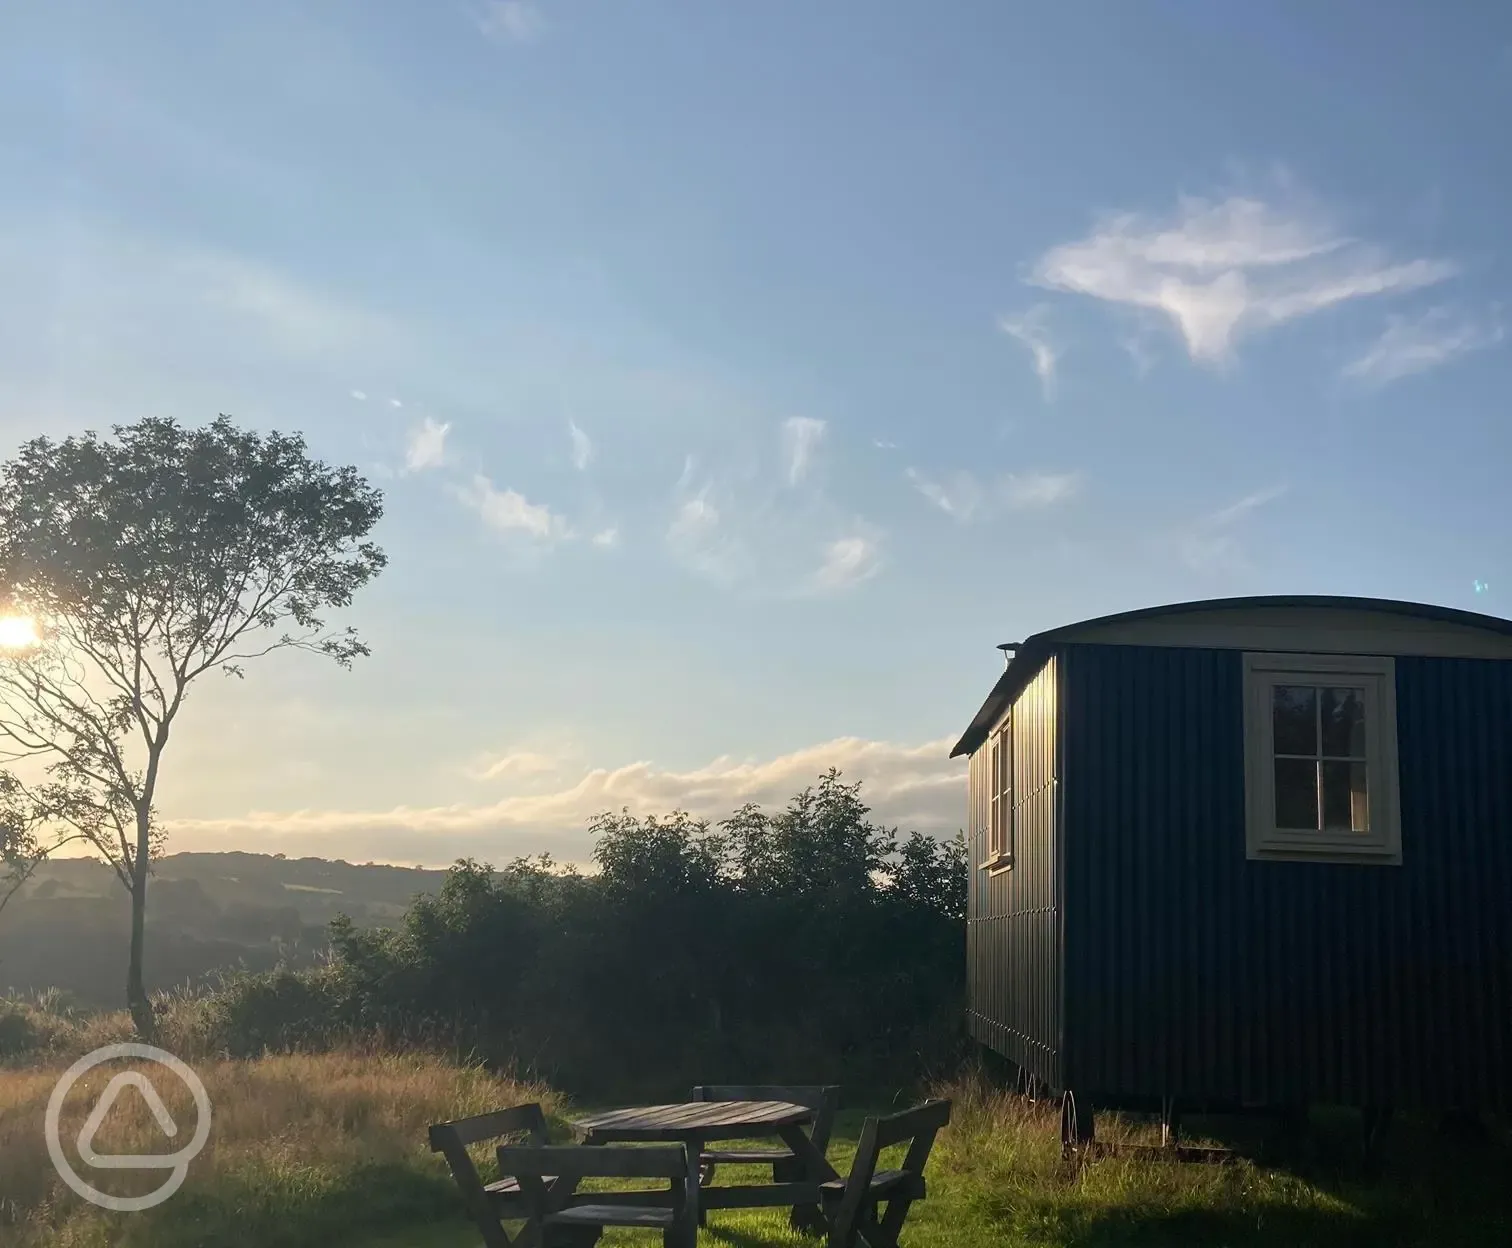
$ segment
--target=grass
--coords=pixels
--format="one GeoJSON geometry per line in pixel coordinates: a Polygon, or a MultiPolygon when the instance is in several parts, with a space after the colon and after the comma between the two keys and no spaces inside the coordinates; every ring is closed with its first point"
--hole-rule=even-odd
{"type": "MultiPolygon", "coordinates": [[[[159,1208],[138,1214],[106,1214],[71,1195],[51,1170],[39,1124],[62,1058],[45,1068],[0,1070],[0,1244],[34,1248],[479,1248],[477,1232],[460,1217],[456,1194],[444,1167],[425,1148],[425,1127],[431,1122],[527,1099],[540,1099],[552,1116],[575,1112],[549,1090],[516,1083],[434,1057],[354,1050],[318,1056],[273,1056],[250,1062],[197,1060],[214,1106],[213,1136],[182,1190],[159,1208]]],[[[1241,1160],[1226,1166],[1182,1165],[1109,1157],[1076,1169],[1060,1159],[1056,1113],[967,1078],[940,1090],[955,1100],[954,1120],[938,1141],[929,1167],[930,1198],[915,1206],[903,1235],[907,1248],[951,1248],[994,1244],[1051,1248],[1112,1248],[1117,1245],[1312,1246],[1504,1245],[1512,1242],[1512,1197],[1505,1188],[1512,1153],[1503,1139],[1484,1149],[1453,1151],[1409,1122],[1392,1129],[1380,1177],[1367,1180],[1347,1157],[1350,1120],[1320,1119],[1316,1146],[1304,1162],[1282,1167],[1241,1160]]],[[[717,1211],[700,1238],[703,1248],[778,1248],[819,1243],[788,1231],[782,1211],[717,1211]]],[[[139,1097],[127,1095],[102,1131],[100,1151],[170,1151],[139,1097]]],[[[830,1156],[844,1173],[860,1127],[860,1112],[842,1113],[830,1156]]],[[[62,1137],[75,1139],[91,1099],[80,1093],[70,1099],[62,1137]]],[[[1137,1140],[1150,1128],[1100,1119],[1099,1134],[1137,1140]]],[[[603,1248],[655,1245],[656,1236],[611,1231],[603,1248]]],[[[118,1172],[116,1191],[147,1190],[161,1177],[118,1172]]],[[[192,1122],[193,1109],[165,1083],[162,1091],[177,1122],[192,1122]]],[[[721,1168],[720,1182],[756,1179],[760,1175],[721,1168]]]]}
{"type": "MultiPolygon", "coordinates": [[[[425,1128],[432,1122],[534,1098],[553,1112],[558,1101],[549,1089],[521,1084],[425,1056],[352,1051],[316,1056],[271,1056],[252,1062],[196,1061],[213,1107],[211,1142],[193,1164],[183,1189],[157,1209],[116,1215],[88,1205],[64,1187],[51,1166],[42,1131],[45,1107],[60,1068],[0,1071],[0,1243],[24,1248],[192,1248],[355,1244],[379,1228],[433,1224],[455,1215],[456,1199],[451,1180],[425,1149],[425,1128]]],[[[99,1152],[170,1153],[176,1144],[164,1137],[141,1096],[123,1094],[99,1135],[99,1152]]],[[[110,1072],[101,1067],[85,1078],[92,1086],[69,1097],[60,1136],[72,1142],[110,1072]]],[[[163,1180],[159,1172],[89,1172],[97,1187],[121,1195],[154,1190],[163,1180]]],[[[195,1111],[185,1089],[165,1078],[158,1087],[176,1123],[193,1124],[195,1111]]]]}

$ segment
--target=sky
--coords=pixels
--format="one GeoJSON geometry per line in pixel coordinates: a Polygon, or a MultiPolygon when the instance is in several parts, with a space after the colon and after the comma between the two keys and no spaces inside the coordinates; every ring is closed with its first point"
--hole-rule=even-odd
{"type": "Polygon", "coordinates": [[[836,765],[888,824],[951,835],[965,816],[964,762],[946,757],[1003,666],[995,645],[1084,618],[1166,602],[1244,594],[1359,594],[1512,614],[1512,253],[1512,8],[1496,3],[1022,2],[571,0],[52,0],[0,8],[0,458],[41,433],[57,437],[158,415],[300,432],[327,463],[354,465],[387,496],[377,536],[392,562],[345,614],[374,649],[349,672],[296,653],[196,686],[166,757],[161,806],[173,849],[235,849],[430,865],[540,853],[586,863],[595,811],[726,815],[748,800],[774,807],[836,765]]]}

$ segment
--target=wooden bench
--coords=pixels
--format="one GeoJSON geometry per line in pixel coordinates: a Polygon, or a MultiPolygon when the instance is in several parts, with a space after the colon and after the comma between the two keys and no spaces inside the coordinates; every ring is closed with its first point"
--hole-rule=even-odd
{"type": "Polygon", "coordinates": [[[684,1145],[641,1146],[505,1146],[498,1148],[499,1171],[517,1176],[528,1216],[539,1231],[541,1248],[578,1247],[594,1244],[603,1228],[612,1226],[661,1230],[664,1248],[695,1248],[697,1235],[698,1185],[696,1161],[691,1161],[684,1145]],[[582,1178],[667,1178],[670,1187],[664,1192],[614,1192],[573,1194],[582,1178]]]}
{"type": "MultiPolygon", "coordinates": [[[[429,1129],[430,1151],[442,1153],[463,1196],[467,1211],[480,1231],[486,1248],[525,1248],[524,1244],[512,1240],[500,1221],[529,1217],[518,1177],[506,1171],[495,1181],[484,1183],[468,1151],[469,1145],[512,1137],[525,1137],[538,1147],[547,1144],[547,1125],[539,1103],[528,1103],[476,1116],[432,1125],[429,1129]]],[[[554,1185],[556,1176],[542,1176],[545,1181],[554,1185]]],[[[528,1243],[532,1235],[521,1237],[528,1243]]]]}
{"type": "Polygon", "coordinates": [[[932,1100],[912,1109],[887,1116],[866,1118],[850,1173],[845,1179],[823,1183],[819,1190],[829,1228],[828,1248],[853,1248],[860,1242],[871,1248],[897,1248],[898,1236],[911,1204],[927,1195],[923,1172],[938,1131],[949,1122],[951,1103],[947,1100],[932,1100]],[[899,1170],[877,1170],[882,1150],[907,1142],[909,1146],[899,1170]],[[886,1214],[881,1214],[880,1205],[886,1201],[886,1214]]]}

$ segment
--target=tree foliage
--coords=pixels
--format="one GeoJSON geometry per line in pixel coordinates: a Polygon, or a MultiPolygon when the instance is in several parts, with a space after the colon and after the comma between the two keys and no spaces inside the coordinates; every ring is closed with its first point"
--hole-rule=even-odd
{"type": "Polygon", "coordinates": [[[85,840],[109,862],[133,899],[133,936],[126,992],[140,1031],[153,1026],[141,978],[141,938],[149,865],[163,838],[155,815],[161,758],[193,680],[214,668],[241,677],[244,662],[284,648],[316,652],[346,666],[368,650],[351,627],[327,632],[323,614],[349,605],[355,592],[380,572],[386,557],[366,537],[381,515],[381,496],[349,468],[332,468],[310,457],[301,436],[244,431],[224,416],[195,430],[158,417],[115,428],[113,441],[92,432],[60,442],[36,438],[0,468],[0,615],[35,620],[40,643],[0,652],[0,762],[11,764],[0,790],[0,825],[23,854],[49,851],[69,840],[85,840]]]}
{"type": "Polygon", "coordinates": [[[290,1001],[318,1001],[321,1018],[342,1026],[442,1042],[502,1064],[516,1064],[587,1096],[675,1095],[692,1082],[900,1082],[952,1053],[961,1036],[965,970],[964,897],[966,870],[962,842],[897,833],[873,824],[858,789],[831,771],[774,814],[749,805],[716,825],[679,811],[664,817],[605,812],[594,820],[596,875],[559,870],[548,860],[518,861],[499,871],[470,860],[457,863],[437,895],[417,900],[393,930],[334,926],[332,964],[294,984],[275,974],[243,980],[228,990],[221,1007],[243,1023],[227,1032],[226,1047],[246,1054],[269,1042],[271,1017],[284,1018],[283,1043],[304,1044],[319,1025],[305,1014],[288,1015],[290,1001]]]}

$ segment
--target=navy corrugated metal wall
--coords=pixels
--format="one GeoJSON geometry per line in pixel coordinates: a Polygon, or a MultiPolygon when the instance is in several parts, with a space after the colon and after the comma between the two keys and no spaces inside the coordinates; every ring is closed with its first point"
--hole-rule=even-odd
{"type": "Polygon", "coordinates": [[[1052,1086],[1059,1085],[1060,990],[1059,975],[1060,936],[1057,863],[1056,662],[1051,658],[1025,688],[1013,705],[1013,869],[991,874],[978,866],[986,859],[990,785],[990,739],[971,755],[968,777],[970,875],[968,885],[968,1027],[974,1037],[1052,1086]]]}
{"type": "Polygon", "coordinates": [[[1065,1085],[1108,1100],[1177,1095],[1190,1100],[1512,1104],[1512,662],[1401,657],[1396,662],[1403,865],[1393,866],[1248,862],[1245,847],[1241,655],[1231,651],[1086,645],[1061,653],[1065,1085]]]}

